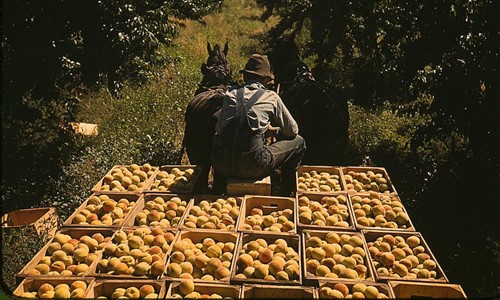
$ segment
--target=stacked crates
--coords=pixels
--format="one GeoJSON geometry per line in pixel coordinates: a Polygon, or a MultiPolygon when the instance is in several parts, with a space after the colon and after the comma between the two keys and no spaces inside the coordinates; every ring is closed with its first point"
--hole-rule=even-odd
{"type": "Polygon", "coordinates": [[[421,296],[430,297],[466,297],[459,285],[450,284],[421,233],[417,232],[385,169],[359,167],[302,166],[297,170],[297,192],[295,198],[260,195],[194,195],[192,191],[200,168],[196,166],[152,166],[146,164],[113,167],[89,192],[89,198],[64,222],[63,227],[17,275],[19,286],[13,293],[17,296],[82,296],[88,298],[108,297],[151,298],[195,297],[266,298],[325,298],[353,296],[388,298],[421,296]]]}

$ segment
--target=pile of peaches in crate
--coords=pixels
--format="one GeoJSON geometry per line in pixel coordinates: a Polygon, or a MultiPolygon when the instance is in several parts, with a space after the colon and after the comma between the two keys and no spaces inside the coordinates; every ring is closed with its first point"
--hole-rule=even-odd
{"type": "Polygon", "coordinates": [[[147,164],[114,165],[90,191],[87,198],[64,223],[62,228],[17,275],[18,285],[13,295],[25,298],[163,299],[170,298],[395,298],[427,297],[466,298],[460,285],[450,283],[421,233],[416,230],[405,207],[385,169],[378,167],[301,166],[296,173],[297,190],[295,197],[277,197],[269,195],[199,195],[193,191],[201,166],[185,165],[152,166],[147,164]]]}

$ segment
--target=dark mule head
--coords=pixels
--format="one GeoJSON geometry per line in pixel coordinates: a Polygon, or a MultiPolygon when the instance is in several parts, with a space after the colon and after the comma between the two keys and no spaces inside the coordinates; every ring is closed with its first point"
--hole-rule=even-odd
{"type": "Polygon", "coordinates": [[[212,48],[209,42],[207,42],[207,46],[208,56],[207,62],[202,64],[201,71],[204,77],[200,83],[196,94],[208,90],[213,87],[228,86],[232,81],[231,70],[228,63],[227,59],[228,47],[228,43],[226,42],[222,51],[218,43],[212,48]]]}
{"type": "Polygon", "coordinates": [[[295,61],[290,62],[285,69],[283,76],[283,80],[286,81],[295,83],[302,82],[306,80],[314,80],[314,78],[312,74],[307,65],[303,62],[299,60],[295,60],[295,61]]]}

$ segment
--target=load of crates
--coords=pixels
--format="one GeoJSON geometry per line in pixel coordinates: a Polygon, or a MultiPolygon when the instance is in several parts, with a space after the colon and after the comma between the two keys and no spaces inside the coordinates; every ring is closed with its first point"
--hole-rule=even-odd
{"type": "Polygon", "coordinates": [[[297,171],[297,190],[295,198],[270,196],[267,188],[254,188],[255,194],[242,195],[234,187],[229,195],[197,195],[192,193],[200,168],[192,165],[175,165],[157,166],[132,164],[114,166],[89,192],[89,196],[63,224],[62,228],[17,275],[18,286],[13,294],[20,297],[55,298],[145,299],[186,298],[407,298],[415,297],[466,298],[460,285],[450,283],[421,233],[416,230],[405,207],[404,199],[400,198],[385,169],[378,167],[301,166],[297,171]]]}

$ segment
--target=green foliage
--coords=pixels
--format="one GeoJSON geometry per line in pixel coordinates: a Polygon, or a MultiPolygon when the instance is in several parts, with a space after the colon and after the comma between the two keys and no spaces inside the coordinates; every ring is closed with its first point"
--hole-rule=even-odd
{"type": "Polygon", "coordinates": [[[31,259],[52,237],[45,233],[39,235],[34,231],[32,227],[24,226],[14,229],[8,229],[2,228],[2,258],[2,282],[8,289],[12,291],[16,288],[15,275],[21,271],[22,267],[28,263],[31,259]]]}
{"type": "MultiPolygon", "coordinates": [[[[172,57],[160,49],[171,44],[178,31],[178,25],[169,19],[175,14],[196,18],[220,7],[220,2],[202,0],[194,2],[181,0],[157,1],[114,0],[110,1],[76,1],[58,0],[49,2],[25,1],[6,1],[3,5],[3,31],[2,48],[3,52],[2,139],[2,200],[19,199],[15,202],[9,201],[10,208],[22,207],[51,193],[50,181],[58,182],[62,172],[60,168],[71,156],[74,148],[81,150],[81,140],[70,135],[68,121],[76,121],[89,93],[96,93],[110,103],[117,101],[100,89],[105,85],[114,97],[119,96],[125,80],[134,85],[161,76],[161,66],[172,61],[172,57]],[[191,6],[185,12],[182,5],[189,2],[191,6]]],[[[156,146],[163,147],[173,142],[165,142],[156,146]]]]}

